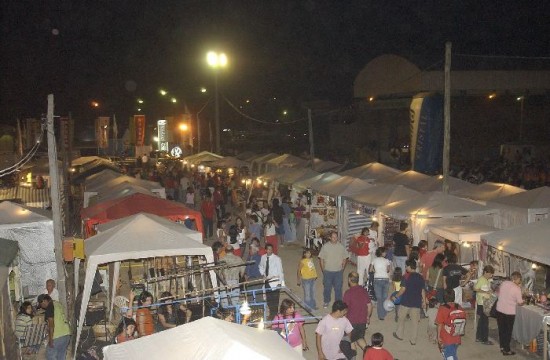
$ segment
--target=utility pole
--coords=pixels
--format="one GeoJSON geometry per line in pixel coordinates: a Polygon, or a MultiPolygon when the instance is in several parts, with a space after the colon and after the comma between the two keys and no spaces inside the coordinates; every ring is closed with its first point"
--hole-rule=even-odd
{"type": "Polygon", "coordinates": [[[220,129],[220,107],[219,100],[218,79],[218,72],[216,68],[215,73],[215,122],[216,140],[216,144],[215,148],[216,150],[216,154],[220,155],[221,153],[220,129]]]}
{"type": "Polygon", "coordinates": [[[65,275],[63,263],[62,246],[62,224],[61,213],[60,190],[59,173],[57,165],[57,154],[54,127],[54,94],[48,94],[47,123],[48,154],[49,164],[50,186],[53,223],[54,237],[54,249],[56,262],[57,278],[58,276],[57,285],[60,301],[63,306],[67,314],[67,300],[65,275]]]}
{"type": "Polygon", "coordinates": [[[311,166],[312,170],[315,170],[315,165],[314,160],[315,162],[314,143],[313,127],[312,122],[312,112],[310,108],[308,108],[308,130],[309,134],[310,150],[311,166]]]}
{"type": "Polygon", "coordinates": [[[449,189],[449,182],[448,184],[449,176],[450,150],[450,136],[451,116],[450,112],[451,94],[451,46],[452,46],[451,42],[447,42],[445,48],[445,59],[444,82],[444,133],[443,156],[443,162],[442,166],[443,174],[443,193],[448,195],[449,189]]]}

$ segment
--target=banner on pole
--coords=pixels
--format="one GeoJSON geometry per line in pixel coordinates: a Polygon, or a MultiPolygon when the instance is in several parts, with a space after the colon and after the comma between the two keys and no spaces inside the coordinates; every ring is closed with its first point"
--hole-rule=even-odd
{"type": "Polygon", "coordinates": [[[168,152],[169,149],[167,131],[167,121],[165,120],[158,120],[157,122],[158,150],[160,151],[164,151],[168,152]]]}
{"type": "Polygon", "coordinates": [[[60,120],[60,148],[67,151],[72,147],[73,131],[74,131],[73,127],[73,123],[69,117],[61,117],[60,120]]]}
{"type": "Polygon", "coordinates": [[[138,146],[143,146],[145,143],[145,115],[134,115],[135,137],[135,145],[138,146]]]}
{"type": "Polygon", "coordinates": [[[96,137],[97,147],[100,148],[104,149],[108,147],[108,137],[109,131],[110,117],[98,117],[96,120],[96,137]]]}
{"type": "Polygon", "coordinates": [[[427,174],[434,174],[439,172],[442,166],[443,148],[443,134],[444,130],[443,115],[443,97],[437,94],[422,93],[413,97],[410,107],[411,123],[411,159],[412,169],[419,172],[427,174]]]}

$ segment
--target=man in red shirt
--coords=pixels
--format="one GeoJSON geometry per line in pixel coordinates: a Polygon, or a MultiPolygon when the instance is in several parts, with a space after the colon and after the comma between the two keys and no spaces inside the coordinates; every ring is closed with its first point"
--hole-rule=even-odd
{"type": "Polygon", "coordinates": [[[209,239],[213,236],[213,229],[214,215],[215,207],[212,201],[210,196],[206,196],[201,205],[201,212],[203,216],[204,232],[204,236],[209,239]]]}
{"type": "Polygon", "coordinates": [[[461,336],[454,336],[448,332],[445,328],[448,319],[451,312],[456,309],[460,309],[459,305],[455,303],[455,293],[453,289],[446,289],[444,297],[446,303],[441,305],[438,309],[435,321],[438,327],[437,336],[437,340],[439,345],[442,350],[444,359],[451,360],[457,360],[457,351],[458,347],[461,343],[461,336]]]}
{"type": "Polygon", "coordinates": [[[366,346],[366,342],[364,338],[366,329],[370,323],[370,319],[373,309],[370,298],[364,287],[359,285],[359,273],[352,271],[348,276],[348,281],[349,289],[344,293],[343,300],[348,307],[348,311],[346,315],[353,327],[350,337],[350,343],[356,343],[363,350],[366,346]]]}
{"type": "Polygon", "coordinates": [[[428,269],[432,266],[436,255],[444,252],[445,248],[445,243],[441,240],[436,240],[434,244],[433,250],[427,252],[421,257],[420,262],[420,271],[425,280],[427,278],[427,273],[428,269]]]}

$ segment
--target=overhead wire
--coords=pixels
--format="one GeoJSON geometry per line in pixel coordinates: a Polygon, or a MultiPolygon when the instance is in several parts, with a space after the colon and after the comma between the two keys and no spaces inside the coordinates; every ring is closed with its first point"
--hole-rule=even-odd
{"type": "Polygon", "coordinates": [[[33,146],[19,161],[12,165],[4,169],[0,170],[0,177],[4,176],[9,175],[19,170],[32,159],[38,150],[42,142],[45,128],[44,122],[41,128],[40,137],[33,146]]]}

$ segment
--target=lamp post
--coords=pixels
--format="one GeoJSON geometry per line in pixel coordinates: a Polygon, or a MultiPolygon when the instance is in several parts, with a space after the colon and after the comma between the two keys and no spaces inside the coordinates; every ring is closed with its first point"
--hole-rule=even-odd
{"type": "Polygon", "coordinates": [[[179,128],[181,132],[181,142],[182,148],[184,151],[185,153],[186,148],[185,135],[185,131],[186,133],[189,129],[189,127],[187,124],[183,123],[179,125],[179,128]]]}
{"type": "Polygon", "coordinates": [[[207,61],[208,65],[214,69],[215,85],[215,122],[216,144],[216,153],[220,153],[221,148],[220,139],[220,133],[219,102],[218,79],[218,69],[227,66],[227,56],[223,53],[219,53],[212,51],[207,53],[207,61]]]}
{"type": "Polygon", "coordinates": [[[524,96],[520,96],[515,99],[520,102],[520,123],[519,140],[521,144],[523,141],[523,119],[524,105],[524,101],[525,97],[524,96]]]}

